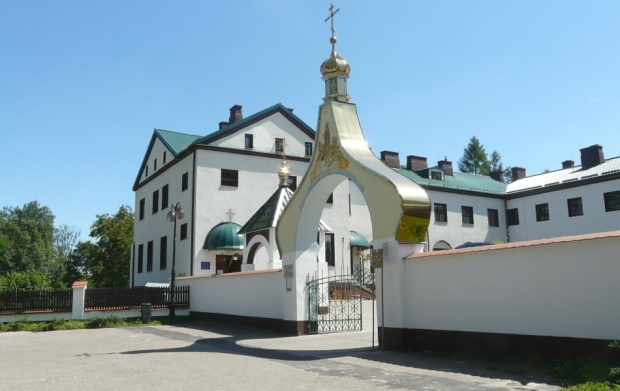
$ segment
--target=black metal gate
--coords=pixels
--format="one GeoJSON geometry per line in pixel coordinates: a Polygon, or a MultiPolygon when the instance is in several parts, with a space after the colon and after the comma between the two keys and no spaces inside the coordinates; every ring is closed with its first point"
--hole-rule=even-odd
{"type": "Polygon", "coordinates": [[[313,278],[307,283],[309,311],[309,330],[310,334],[356,331],[362,331],[362,278],[358,275],[353,275],[344,274],[320,278],[313,278]]]}

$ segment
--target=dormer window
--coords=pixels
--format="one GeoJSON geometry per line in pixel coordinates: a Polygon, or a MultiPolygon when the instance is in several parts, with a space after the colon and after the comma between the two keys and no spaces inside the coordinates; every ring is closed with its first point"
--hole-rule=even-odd
{"type": "Polygon", "coordinates": [[[253,135],[251,134],[245,134],[245,148],[248,149],[252,149],[253,147],[253,135]]]}
{"type": "Polygon", "coordinates": [[[436,180],[443,180],[443,173],[440,171],[430,171],[430,173],[431,179],[436,180]]]}
{"type": "Polygon", "coordinates": [[[284,153],[284,139],[282,138],[276,138],[275,141],[275,152],[278,153],[284,153]]]}

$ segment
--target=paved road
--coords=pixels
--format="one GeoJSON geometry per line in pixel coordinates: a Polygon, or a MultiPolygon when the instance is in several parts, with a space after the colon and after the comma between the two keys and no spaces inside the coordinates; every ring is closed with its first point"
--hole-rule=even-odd
{"type": "Polygon", "coordinates": [[[233,325],[213,323],[196,323],[184,326],[162,326],[32,333],[0,333],[0,390],[264,390],[387,390],[557,390],[554,386],[533,383],[536,379],[516,379],[466,363],[369,349],[371,336],[370,332],[289,337],[269,331],[233,325]]]}

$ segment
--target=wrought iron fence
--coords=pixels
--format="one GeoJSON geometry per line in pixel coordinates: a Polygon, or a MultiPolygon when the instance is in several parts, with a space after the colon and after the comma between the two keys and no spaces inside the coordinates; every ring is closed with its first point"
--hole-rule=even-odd
{"type": "Polygon", "coordinates": [[[72,312],[72,289],[66,289],[64,290],[26,290],[4,291],[0,292],[0,313],[5,314],[14,314],[34,312],[72,312]]]}
{"type": "MultiPolygon", "coordinates": [[[[169,307],[170,292],[170,288],[164,287],[135,287],[133,288],[99,288],[86,290],[85,305],[85,310],[122,310],[139,309],[142,303],[151,303],[153,309],[160,309],[169,307]]],[[[175,308],[189,308],[189,286],[175,286],[175,308]]]]}
{"type": "Polygon", "coordinates": [[[344,271],[344,274],[320,278],[314,278],[307,282],[308,294],[309,318],[309,333],[324,333],[350,331],[360,331],[362,327],[362,290],[361,279],[344,271]]]}
{"type": "Polygon", "coordinates": [[[355,265],[353,269],[353,276],[359,280],[361,284],[369,286],[374,286],[375,282],[375,273],[371,271],[371,269],[364,267],[360,265],[355,265]]]}

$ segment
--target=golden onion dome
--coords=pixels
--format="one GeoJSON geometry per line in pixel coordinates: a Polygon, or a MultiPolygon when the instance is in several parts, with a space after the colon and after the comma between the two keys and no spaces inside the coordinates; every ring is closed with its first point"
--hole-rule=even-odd
{"type": "Polygon", "coordinates": [[[278,176],[280,180],[280,186],[288,186],[289,170],[286,164],[286,160],[285,162],[284,158],[281,164],[281,167],[278,173],[278,176]]]}
{"type": "Polygon", "coordinates": [[[321,74],[324,76],[334,73],[344,73],[349,75],[350,71],[350,66],[347,60],[338,55],[335,45],[337,41],[336,37],[331,37],[330,41],[332,44],[332,52],[329,58],[326,59],[322,64],[320,68],[321,74]]]}

